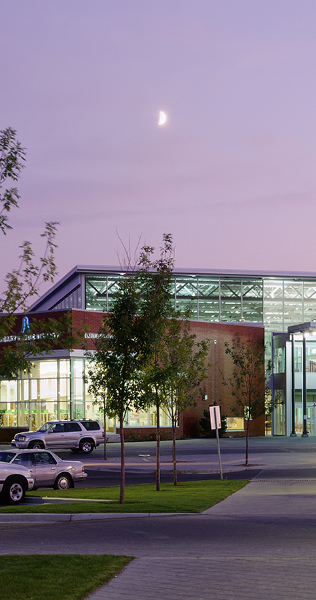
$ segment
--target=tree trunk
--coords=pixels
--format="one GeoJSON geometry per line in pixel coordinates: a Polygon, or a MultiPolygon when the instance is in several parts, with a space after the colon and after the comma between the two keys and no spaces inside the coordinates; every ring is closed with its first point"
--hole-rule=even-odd
{"type": "Polygon", "coordinates": [[[173,422],[172,426],[173,438],[173,474],[174,484],[176,487],[177,483],[177,474],[176,455],[176,426],[173,422]]]}
{"type": "Polygon", "coordinates": [[[160,491],[160,440],[161,436],[160,427],[160,414],[159,403],[158,398],[156,404],[157,412],[157,416],[156,437],[156,491],[160,491]]]}
{"type": "Polygon", "coordinates": [[[124,433],[124,429],[123,420],[124,416],[121,412],[120,419],[120,428],[121,450],[121,469],[120,490],[120,496],[119,503],[122,504],[124,503],[125,487],[125,452],[124,433]]]}
{"type": "Polygon", "coordinates": [[[248,466],[249,448],[249,429],[250,421],[248,418],[247,422],[246,433],[246,453],[245,462],[245,466],[248,466]]]}

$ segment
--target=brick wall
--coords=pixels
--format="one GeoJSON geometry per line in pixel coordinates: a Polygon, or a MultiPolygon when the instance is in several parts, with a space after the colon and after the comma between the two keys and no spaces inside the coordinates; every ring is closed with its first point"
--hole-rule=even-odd
{"type": "MultiPolygon", "coordinates": [[[[225,354],[225,342],[231,343],[236,334],[245,339],[249,337],[259,340],[263,348],[264,344],[264,328],[260,326],[250,326],[242,324],[231,324],[200,322],[195,321],[191,323],[191,330],[196,336],[197,341],[207,337],[211,342],[208,359],[209,365],[207,377],[203,384],[203,397],[198,401],[196,406],[191,408],[183,414],[183,435],[190,437],[194,437],[200,435],[200,427],[199,422],[203,414],[214,401],[221,405],[221,414],[232,417],[235,416],[232,410],[234,399],[231,395],[228,388],[223,386],[223,378],[227,378],[232,376],[233,365],[230,357],[225,354]],[[207,394],[207,400],[202,399],[207,394]]],[[[250,424],[250,436],[265,435],[265,418],[264,415],[250,424]]],[[[228,434],[236,437],[245,435],[245,432],[236,432],[228,434]]]]}
{"type": "MultiPolygon", "coordinates": [[[[195,437],[200,435],[200,427],[199,423],[204,411],[215,401],[221,405],[221,414],[228,416],[234,416],[232,410],[233,400],[227,387],[222,386],[223,377],[227,378],[232,375],[232,361],[225,353],[225,342],[230,343],[236,334],[245,339],[249,337],[257,339],[264,345],[264,328],[260,326],[241,324],[224,324],[195,321],[191,321],[191,330],[196,336],[197,342],[208,337],[211,341],[208,359],[209,365],[206,379],[203,383],[203,392],[196,405],[183,413],[180,420],[178,432],[179,436],[195,437]],[[207,395],[207,400],[202,399],[207,395]]],[[[67,311],[53,311],[42,313],[30,313],[30,319],[46,319],[50,317],[57,318],[71,311],[74,334],[79,331],[96,334],[100,327],[104,314],[102,312],[71,309],[67,311]]],[[[250,430],[250,436],[265,435],[265,417],[263,416],[251,423],[250,430]]],[[[77,349],[94,350],[93,338],[88,338],[78,340],[77,349]]],[[[17,319],[16,332],[20,331],[22,315],[17,319]]],[[[229,433],[235,436],[245,436],[245,431],[229,433]]],[[[149,430],[146,434],[147,436],[153,430],[149,430]]]]}
{"type": "MultiPolygon", "coordinates": [[[[199,422],[204,412],[215,401],[221,405],[221,414],[233,417],[232,406],[234,401],[227,387],[223,387],[223,377],[227,378],[232,376],[232,362],[230,357],[225,354],[225,342],[231,343],[236,334],[245,339],[249,337],[257,339],[264,345],[264,327],[255,325],[214,323],[191,321],[191,330],[196,336],[196,342],[208,337],[211,341],[208,359],[209,364],[207,378],[203,384],[203,397],[198,401],[197,405],[184,412],[180,419],[178,436],[197,437],[201,434],[199,422]],[[207,394],[207,400],[202,399],[207,394]]],[[[72,313],[74,330],[79,330],[84,326],[89,333],[97,333],[102,321],[103,313],[92,311],[77,310],[73,309],[72,313]]],[[[263,436],[265,432],[265,415],[250,423],[250,436],[263,436]]],[[[94,346],[93,339],[85,339],[86,348],[92,350],[94,346]]],[[[244,431],[235,431],[228,434],[237,437],[246,435],[244,431]]],[[[150,429],[146,434],[150,434],[150,429]]]]}

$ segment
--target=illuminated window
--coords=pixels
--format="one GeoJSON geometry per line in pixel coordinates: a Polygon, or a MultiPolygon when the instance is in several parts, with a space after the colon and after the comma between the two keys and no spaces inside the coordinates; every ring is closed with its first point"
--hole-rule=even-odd
{"type": "Polygon", "coordinates": [[[227,430],[228,432],[233,431],[244,431],[244,420],[243,418],[233,417],[227,417],[227,430]]]}

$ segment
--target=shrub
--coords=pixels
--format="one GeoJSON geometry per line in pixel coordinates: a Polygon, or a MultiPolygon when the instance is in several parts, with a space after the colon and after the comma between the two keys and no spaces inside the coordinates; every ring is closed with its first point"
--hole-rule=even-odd
{"type": "MultiPolygon", "coordinates": [[[[211,430],[210,423],[210,415],[209,410],[205,410],[203,411],[204,415],[200,420],[199,422],[201,429],[202,436],[207,437],[215,438],[216,436],[216,432],[215,430],[211,430]]],[[[219,428],[219,437],[221,437],[226,433],[227,427],[227,417],[223,415],[221,415],[221,428],[219,428]]]]}

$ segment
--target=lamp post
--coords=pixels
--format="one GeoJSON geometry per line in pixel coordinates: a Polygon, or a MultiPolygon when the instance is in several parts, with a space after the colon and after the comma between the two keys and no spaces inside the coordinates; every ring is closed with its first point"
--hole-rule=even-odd
{"type": "Polygon", "coordinates": [[[306,378],[306,338],[304,332],[303,334],[303,359],[302,363],[303,377],[303,430],[302,437],[308,437],[307,428],[307,399],[306,378]]]}
{"type": "Polygon", "coordinates": [[[297,437],[296,431],[295,428],[295,337],[294,332],[291,336],[292,340],[292,354],[291,358],[292,370],[292,378],[291,376],[292,382],[292,396],[291,400],[292,400],[291,404],[292,422],[292,430],[290,436],[293,437],[297,437]]]}

